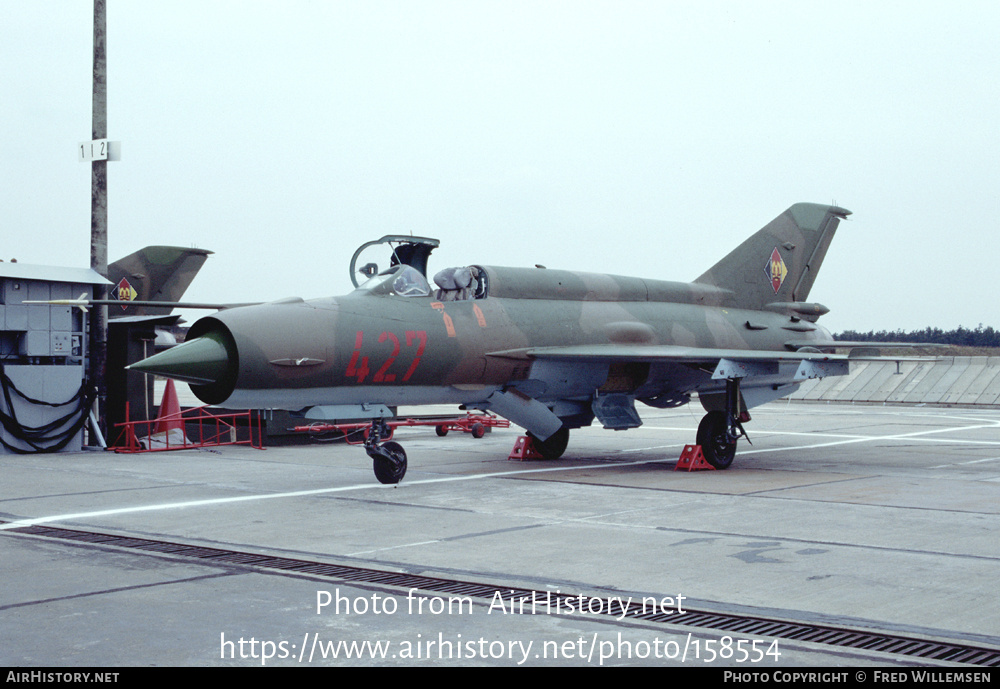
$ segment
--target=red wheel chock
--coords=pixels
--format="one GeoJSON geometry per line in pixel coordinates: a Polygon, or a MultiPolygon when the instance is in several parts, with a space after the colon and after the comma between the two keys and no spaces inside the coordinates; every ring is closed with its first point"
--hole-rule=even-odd
{"type": "Polygon", "coordinates": [[[516,441],[514,446],[507,460],[520,461],[539,459],[544,459],[541,453],[537,451],[531,438],[527,436],[519,436],[516,441]]]}
{"type": "Polygon", "coordinates": [[[674,470],[694,471],[713,470],[717,470],[705,460],[702,449],[700,445],[685,445],[683,450],[674,470]]]}

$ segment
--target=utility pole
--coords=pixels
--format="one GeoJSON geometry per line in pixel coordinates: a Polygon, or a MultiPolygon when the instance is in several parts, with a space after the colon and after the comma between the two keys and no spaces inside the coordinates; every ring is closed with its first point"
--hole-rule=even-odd
{"type": "MultiPolygon", "coordinates": [[[[106,0],[94,0],[94,13],[92,117],[92,141],[107,139],[107,76],[106,53],[106,0]]],[[[91,258],[91,268],[105,278],[108,274],[107,230],[108,226],[107,159],[92,160],[91,258]]],[[[90,338],[90,382],[97,387],[97,415],[100,437],[107,438],[105,405],[107,395],[106,378],[108,308],[105,304],[91,309],[90,338]]],[[[95,299],[108,299],[108,293],[106,285],[95,286],[95,299]]]]}

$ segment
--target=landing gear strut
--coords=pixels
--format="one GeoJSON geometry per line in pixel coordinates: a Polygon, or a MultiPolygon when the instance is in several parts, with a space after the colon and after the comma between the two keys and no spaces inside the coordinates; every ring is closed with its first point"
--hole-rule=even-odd
{"type": "Polygon", "coordinates": [[[373,460],[373,467],[376,478],[381,484],[395,484],[402,480],[406,472],[407,466],[407,459],[405,451],[399,443],[393,441],[381,442],[382,438],[391,437],[391,431],[383,419],[374,419],[364,442],[364,447],[367,453],[373,460]]]}
{"type": "Polygon", "coordinates": [[[741,424],[750,420],[749,412],[742,408],[739,388],[740,378],[726,380],[725,411],[716,410],[708,412],[699,424],[697,435],[697,444],[701,446],[705,460],[717,469],[727,469],[732,463],[735,455],[737,440],[741,437],[748,437],[741,424]]]}

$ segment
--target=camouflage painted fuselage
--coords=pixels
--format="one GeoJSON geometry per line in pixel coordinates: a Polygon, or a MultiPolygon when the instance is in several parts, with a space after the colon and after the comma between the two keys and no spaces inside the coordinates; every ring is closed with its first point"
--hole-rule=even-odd
{"type": "Polygon", "coordinates": [[[785,344],[788,340],[829,339],[828,332],[807,321],[784,314],[726,306],[727,293],[713,286],[551,270],[484,267],[490,289],[487,298],[442,302],[435,295],[406,297],[394,294],[388,281],[341,297],[306,301],[291,300],[229,310],[197,322],[188,335],[191,339],[218,328],[232,338],[239,360],[221,388],[212,390],[193,386],[206,402],[237,408],[303,408],[308,406],[377,403],[390,405],[439,403],[476,404],[504,386],[513,386],[541,401],[586,398],[597,392],[625,392],[640,399],[673,398],[682,402],[690,392],[721,389],[699,366],[683,363],[579,361],[562,373],[558,363],[529,355],[538,348],[597,345],[670,345],[690,348],[789,351],[785,344]]]}

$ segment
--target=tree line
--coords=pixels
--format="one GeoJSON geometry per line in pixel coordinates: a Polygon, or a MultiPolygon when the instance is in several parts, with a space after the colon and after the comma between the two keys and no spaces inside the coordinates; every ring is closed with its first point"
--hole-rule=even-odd
{"type": "Polygon", "coordinates": [[[851,330],[847,330],[833,335],[835,340],[852,340],[874,342],[906,342],[910,343],[923,342],[947,345],[978,347],[1000,347],[1000,332],[991,327],[980,324],[976,328],[971,329],[960,326],[953,330],[943,330],[939,328],[927,327],[922,330],[908,331],[901,330],[891,331],[886,330],[862,332],[851,330]]]}

